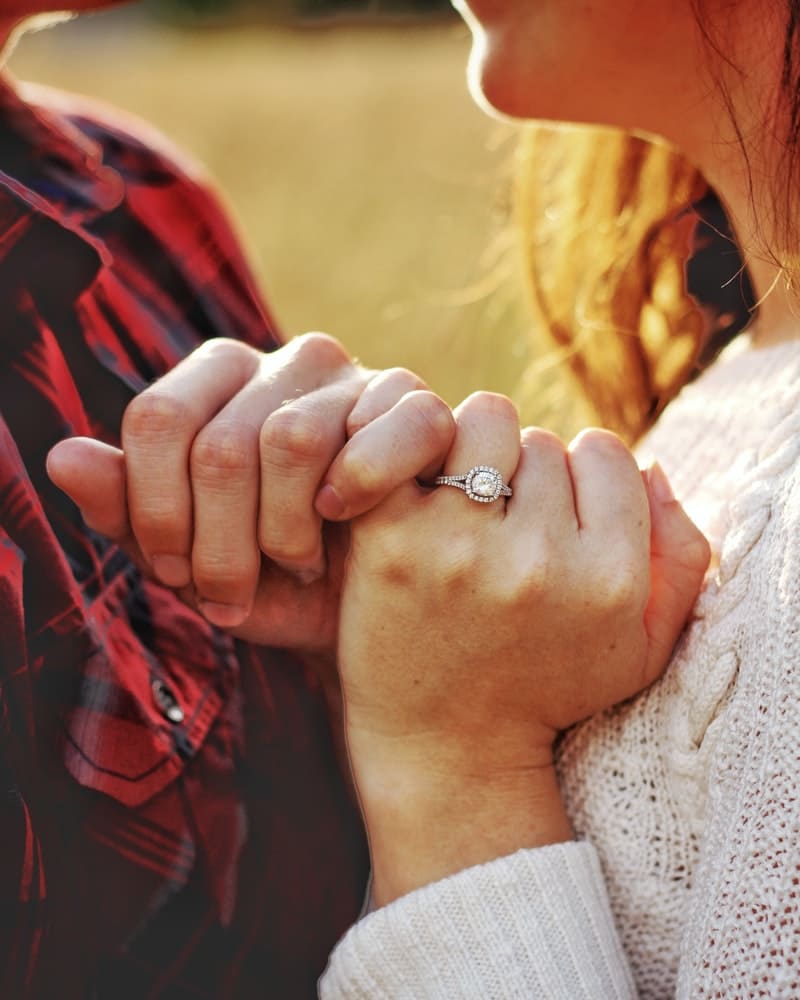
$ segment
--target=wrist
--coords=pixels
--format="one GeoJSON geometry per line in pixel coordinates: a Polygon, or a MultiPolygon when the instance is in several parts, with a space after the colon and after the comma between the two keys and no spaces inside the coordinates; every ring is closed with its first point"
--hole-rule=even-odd
{"type": "Polygon", "coordinates": [[[452,767],[452,761],[430,760],[416,764],[387,760],[384,767],[373,753],[369,767],[359,767],[354,760],[354,775],[370,844],[373,874],[373,898],[378,906],[460,871],[524,849],[570,840],[574,837],[563,804],[552,760],[523,762],[513,766],[469,768],[452,767]]]}

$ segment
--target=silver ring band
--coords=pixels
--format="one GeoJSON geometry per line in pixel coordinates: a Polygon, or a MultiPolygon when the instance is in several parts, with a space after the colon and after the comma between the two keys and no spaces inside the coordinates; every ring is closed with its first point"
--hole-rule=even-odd
{"type": "Polygon", "coordinates": [[[469,499],[481,503],[491,503],[501,497],[510,497],[514,494],[511,488],[503,482],[501,473],[494,467],[481,465],[471,468],[465,475],[447,475],[437,476],[434,481],[435,485],[452,486],[464,491],[469,499]]]}

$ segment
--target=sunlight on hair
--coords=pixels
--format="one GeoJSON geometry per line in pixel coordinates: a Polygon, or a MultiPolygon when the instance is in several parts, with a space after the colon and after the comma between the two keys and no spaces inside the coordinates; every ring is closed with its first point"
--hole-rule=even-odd
{"type": "MultiPolygon", "coordinates": [[[[607,128],[531,125],[521,145],[516,205],[537,333],[556,345],[594,410],[594,418],[630,441],[637,439],[690,376],[707,328],[703,314],[686,289],[685,267],[695,215],[688,210],[708,187],[696,169],[667,145],[607,128]]],[[[542,386],[541,365],[537,363],[523,381],[534,392],[542,386]]],[[[563,400],[569,399],[568,381],[561,380],[563,400]]],[[[549,390],[557,394],[557,381],[549,390]]]]}

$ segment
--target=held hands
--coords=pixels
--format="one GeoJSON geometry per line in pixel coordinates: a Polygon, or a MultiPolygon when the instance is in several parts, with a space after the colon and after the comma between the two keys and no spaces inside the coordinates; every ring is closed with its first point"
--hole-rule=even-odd
{"type": "Polygon", "coordinates": [[[229,339],[209,341],[130,403],[122,424],[122,451],[84,437],[60,442],[48,457],[50,478],[78,504],[88,525],[122,545],[142,568],[201,609],[209,620],[251,641],[334,657],[341,577],[349,539],[345,525],[322,524],[324,515],[343,520],[367,510],[404,480],[437,470],[453,436],[451,411],[415,375],[399,368],[377,374],[354,363],[336,341],[322,334],[308,334],[267,355],[229,339]]]}
{"type": "Polygon", "coordinates": [[[125,415],[121,451],[88,439],[65,440],[50,453],[50,476],[80,507],[87,523],[124,547],[143,569],[173,588],[214,622],[243,638],[307,653],[331,683],[337,639],[351,763],[370,837],[376,902],[381,903],[426,882],[498,855],[571,836],[551,762],[556,732],[641,690],[662,673],[701,584],[709,559],[708,545],[677,504],[660,469],[641,474],[625,445],[599,430],[581,435],[568,449],[545,430],[520,430],[514,406],[503,397],[478,393],[452,413],[416,376],[399,368],[376,375],[351,361],[336,340],[312,333],[267,356],[232,341],[210,341],[133,401],[125,415]],[[442,468],[456,476],[479,464],[495,465],[515,492],[508,501],[474,504],[458,489],[418,487],[442,468]],[[353,534],[343,594],[341,580],[353,534]]]}
{"type": "Polygon", "coordinates": [[[522,848],[570,837],[552,766],[552,747],[557,731],[641,691],[661,674],[699,590],[710,557],[707,543],[673,498],[663,473],[657,467],[643,476],[626,447],[613,434],[586,431],[566,449],[556,437],[539,429],[520,432],[514,407],[503,397],[481,394],[469,398],[456,412],[457,433],[443,472],[457,476],[480,464],[494,465],[513,488],[513,498],[488,504],[472,503],[463,492],[446,486],[428,491],[409,481],[355,523],[342,603],[339,656],[351,762],[370,836],[378,904],[460,868],[522,848]]]}

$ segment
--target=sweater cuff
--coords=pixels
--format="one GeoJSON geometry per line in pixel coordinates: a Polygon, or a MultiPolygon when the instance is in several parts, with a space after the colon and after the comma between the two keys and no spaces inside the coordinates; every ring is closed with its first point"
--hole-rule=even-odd
{"type": "Polygon", "coordinates": [[[467,870],[416,891],[372,913],[354,925],[335,949],[319,985],[321,1000],[447,1000],[485,1000],[541,997],[550,1000],[575,1000],[601,997],[621,1000],[636,997],[633,980],[616,931],[597,854],[589,843],[573,842],[526,850],[467,870]]]}

